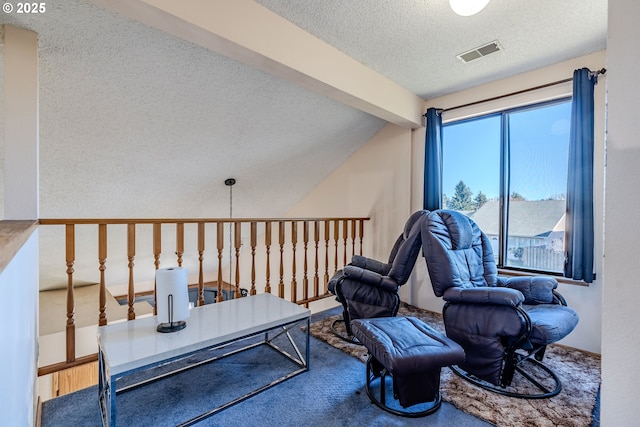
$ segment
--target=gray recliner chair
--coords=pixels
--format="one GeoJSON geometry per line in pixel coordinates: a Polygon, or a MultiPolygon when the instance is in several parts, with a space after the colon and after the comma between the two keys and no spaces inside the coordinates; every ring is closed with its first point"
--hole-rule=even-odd
{"type": "Polygon", "coordinates": [[[430,212],[422,224],[423,251],[435,295],[444,299],[443,318],[447,336],[462,346],[466,355],[465,361],[453,369],[457,374],[479,386],[508,396],[526,398],[544,398],[557,395],[561,389],[561,382],[552,370],[542,363],[546,346],[556,342],[568,335],[578,323],[578,314],[566,305],[564,298],[556,292],[557,282],[553,277],[499,277],[490,242],[487,237],[470,218],[456,211],[440,210],[430,212]],[[515,372],[522,375],[527,386],[524,391],[511,388],[515,372]]]}
{"type": "Polygon", "coordinates": [[[328,283],[328,290],[335,295],[337,299],[343,306],[343,317],[332,323],[332,331],[338,336],[350,342],[356,341],[353,336],[350,323],[353,319],[383,317],[392,317],[397,314],[400,301],[398,293],[399,287],[407,282],[422,246],[420,235],[421,225],[428,211],[421,210],[412,214],[406,222],[403,233],[397,239],[392,249],[388,263],[357,255],[353,257],[349,265],[335,273],[328,283]],[[338,323],[344,323],[344,331],[337,329],[338,323]]]}

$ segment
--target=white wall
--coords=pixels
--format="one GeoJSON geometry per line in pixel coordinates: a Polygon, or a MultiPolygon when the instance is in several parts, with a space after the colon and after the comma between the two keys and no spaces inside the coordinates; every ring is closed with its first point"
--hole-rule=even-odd
{"type": "MultiPolygon", "coordinates": [[[[0,102],[0,129],[3,129],[0,132],[0,220],[4,220],[4,195],[5,191],[4,186],[4,133],[4,102],[0,102]]],[[[0,64],[4,64],[4,26],[0,26],[0,64]]],[[[0,99],[4,100],[4,66],[0,66],[0,99]]]]}
{"type": "Polygon", "coordinates": [[[395,241],[403,229],[405,221],[410,216],[411,174],[410,170],[411,156],[411,131],[389,123],[360,149],[350,157],[301,201],[288,212],[287,217],[371,217],[371,220],[365,223],[365,234],[364,253],[379,259],[386,260],[395,241]]]}
{"type": "Polygon", "coordinates": [[[4,67],[2,96],[4,104],[3,118],[4,136],[3,144],[4,180],[4,219],[38,219],[38,152],[39,130],[38,115],[39,110],[38,95],[38,39],[36,33],[9,25],[4,25],[4,44],[3,59],[4,67]]]}
{"type": "MultiPolygon", "coordinates": [[[[604,176],[604,130],[606,77],[601,77],[600,82],[596,87],[595,102],[596,115],[595,132],[595,171],[594,178],[596,238],[595,245],[595,268],[597,279],[588,286],[560,283],[559,290],[567,299],[569,304],[579,313],[580,321],[575,331],[561,342],[564,344],[596,353],[601,352],[601,328],[600,311],[602,300],[602,272],[604,176]]],[[[564,62],[555,65],[428,101],[427,105],[442,108],[448,108],[570,78],[575,69],[585,67],[595,70],[605,67],[606,52],[594,54],[564,62]]],[[[444,113],[443,122],[470,117],[498,110],[557,98],[570,95],[572,90],[571,82],[541,90],[444,113]]],[[[442,307],[442,300],[434,296],[424,263],[419,263],[413,275],[409,302],[420,307],[440,311],[442,307]]],[[[413,182],[412,205],[414,210],[422,205],[422,192],[424,144],[424,129],[416,129],[413,138],[413,182]]]]}
{"type": "Polygon", "coordinates": [[[637,80],[640,58],[637,54],[637,41],[640,36],[638,21],[640,17],[640,3],[636,0],[609,0],[609,12],[607,60],[608,77],[607,161],[605,215],[604,276],[602,314],[603,328],[601,426],[636,426],[640,417],[640,406],[637,401],[640,390],[640,374],[637,368],[637,356],[640,351],[640,340],[637,332],[640,267],[637,247],[640,236],[635,221],[635,215],[640,209],[640,194],[636,186],[640,179],[640,121],[638,117],[640,91],[637,80]]]}
{"type": "Polygon", "coordinates": [[[35,426],[35,406],[37,394],[36,382],[37,378],[38,296],[38,233],[37,229],[0,274],[0,311],[4,318],[5,325],[0,330],[0,340],[2,347],[0,354],[0,376],[2,384],[0,388],[0,425],[13,426],[35,426]]]}

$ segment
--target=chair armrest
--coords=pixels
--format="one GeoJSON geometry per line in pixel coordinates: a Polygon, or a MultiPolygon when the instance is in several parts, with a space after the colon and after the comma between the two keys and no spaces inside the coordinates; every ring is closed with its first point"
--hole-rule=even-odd
{"type": "Polygon", "coordinates": [[[366,270],[372,271],[382,275],[387,275],[390,269],[390,265],[371,258],[366,257],[358,255],[354,255],[351,261],[351,265],[362,268],[366,270]]]}
{"type": "Polygon", "coordinates": [[[532,276],[530,277],[498,277],[498,286],[519,290],[524,296],[525,299],[524,304],[549,304],[554,303],[554,294],[553,290],[557,288],[558,284],[556,278],[545,276],[532,276]]]}
{"type": "Polygon", "coordinates": [[[483,287],[467,288],[454,287],[444,290],[443,299],[448,302],[453,303],[483,304],[490,305],[504,305],[516,307],[524,302],[524,297],[522,293],[514,289],[495,287],[483,287]]]}
{"type": "Polygon", "coordinates": [[[343,270],[347,280],[348,279],[360,282],[369,285],[381,288],[391,292],[396,292],[398,288],[398,284],[391,278],[369,270],[352,265],[347,265],[343,270]]]}

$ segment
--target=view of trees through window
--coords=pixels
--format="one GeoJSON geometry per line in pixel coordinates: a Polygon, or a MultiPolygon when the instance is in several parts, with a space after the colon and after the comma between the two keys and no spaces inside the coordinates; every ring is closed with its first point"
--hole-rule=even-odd
{"type": "Polygon", "coordinates": [[[559,273],[564,269],[564,231],[571,104],[567,99],[558,101],[505,111],[468,120],[448,123],[443,127],[443,208],[459,211],[471,217],[491,240],[496,260],[500,266],[559,273]]]}

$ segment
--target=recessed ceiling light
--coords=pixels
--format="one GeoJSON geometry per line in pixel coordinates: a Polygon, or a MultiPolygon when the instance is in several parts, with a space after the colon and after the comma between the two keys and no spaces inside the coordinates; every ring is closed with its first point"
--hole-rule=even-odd
{"type": "Polygon", "coordinates": [[[488,4],[490,0],[449,0],[452,10],[457,14],[461,16],[470,16],[478,13],[488,4]]]}

